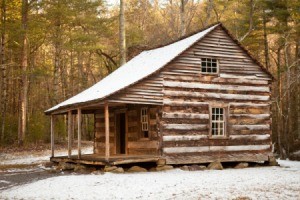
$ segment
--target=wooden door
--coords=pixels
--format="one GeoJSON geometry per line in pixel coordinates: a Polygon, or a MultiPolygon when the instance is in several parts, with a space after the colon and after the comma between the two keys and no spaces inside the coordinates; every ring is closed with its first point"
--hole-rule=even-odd
{"type": "Polygon", "coordinates": [[[126,114],[125,112],[121,112],[116,114],[116,154],[126,154],[126,119],[126,114]]]}

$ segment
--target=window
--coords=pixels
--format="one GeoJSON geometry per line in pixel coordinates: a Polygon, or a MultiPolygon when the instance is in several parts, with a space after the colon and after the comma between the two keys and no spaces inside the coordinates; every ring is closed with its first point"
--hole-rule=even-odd
{"type": "Polygon", "coordinates": [[[211,119],[211,135],[214,136],[225,136],[225,112],[224,108],[220,108],[214,107],[212,108],[211,119]]]}
{"type": "Polygon", "coordinates": [[[218,63],[217,59],[209,58],[202,58],[201,61],[201,72],[207,74],[217,74],[218,72],[218,63]]]}
{"type": "Polygon", "coordinates": [[[146,108],[141,108],[141,125],[142,137],[147,138],[148,138],[149,134],[148,135],[149,131],[148,118],[148,109],[146,108]]]}

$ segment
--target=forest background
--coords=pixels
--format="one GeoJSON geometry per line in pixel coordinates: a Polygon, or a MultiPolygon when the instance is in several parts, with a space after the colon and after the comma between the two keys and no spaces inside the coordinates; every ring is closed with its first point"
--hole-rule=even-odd
{"type": "MultiPolygon", "coordinates": [[[[0,65],[1,69],[0,84],[0,146],[47,143],[50,139],[50,119],[44,115],[44,111],[54,105],[72,96],[94,84],[116,69],[123,63],[143,50],[172,41],[216,22],[222,22],[231,32],[236,39],[241,43],[272,73],[275,78],[272,89],[272,137],[275,149],[283,158],[291,157],[292,153],[300,149],[300,23],[300,0],[119,0],[0,0],[0,65]]],[[[93,140],[93,116],[85,115],[83,121],[83,140],[93,140]]],[[[56,124],[56,143],[64,143],[66,139],[65,117],[61,117],[56,124]]]]}

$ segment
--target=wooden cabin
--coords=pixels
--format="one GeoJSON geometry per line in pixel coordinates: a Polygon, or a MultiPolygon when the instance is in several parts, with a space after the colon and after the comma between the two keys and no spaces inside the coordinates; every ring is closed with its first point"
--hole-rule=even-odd
{"type": "Polygon", "coordinates": [[[271,149],[271,119],[270,112],[272,75],[236,40],[222,24],[218,23],[174,42],[155,49],[144,51],[99,82],[86,90],[46,111],[46,115],[51,115],[52,153],[51,160],[103,165],[109,164],[113,165],[138,162],[155,162],[160,159],[169,164],[179,164],[206,163],[215,161],[226,162],[248,162],[267,161],[272,154],[271,149]],[[55,115],[68,115],[70,119],[72,115],[78,115],[78,155],[71,155],[70,137],[71,133],[71,120],[69,122],[69,152],[67,157],[54,157],[54,119],[55,115]],[[80,150],[81,136],[81,115],[86,113],[94,114],[95,124],[94,133],[94,153],[90,155],[82,155],[80,150]]]}

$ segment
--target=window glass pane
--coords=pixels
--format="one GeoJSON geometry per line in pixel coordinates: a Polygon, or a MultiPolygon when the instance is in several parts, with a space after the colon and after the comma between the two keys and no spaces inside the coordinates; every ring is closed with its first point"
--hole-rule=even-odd
{"type": "Polygon", "coordinates": [[[224,116],[224,108],[212,108],[211,118],[212,122],[211,123],[212,135],[225,135],[224,130],[225,125],[224,116]]]}
{"type": "Polygon", "coordinates": [[[218,66],[217,59],[205,58],[201,58],[201,72],[208,73],[217,73],[218,69],[217,71],[218,66]]]}

